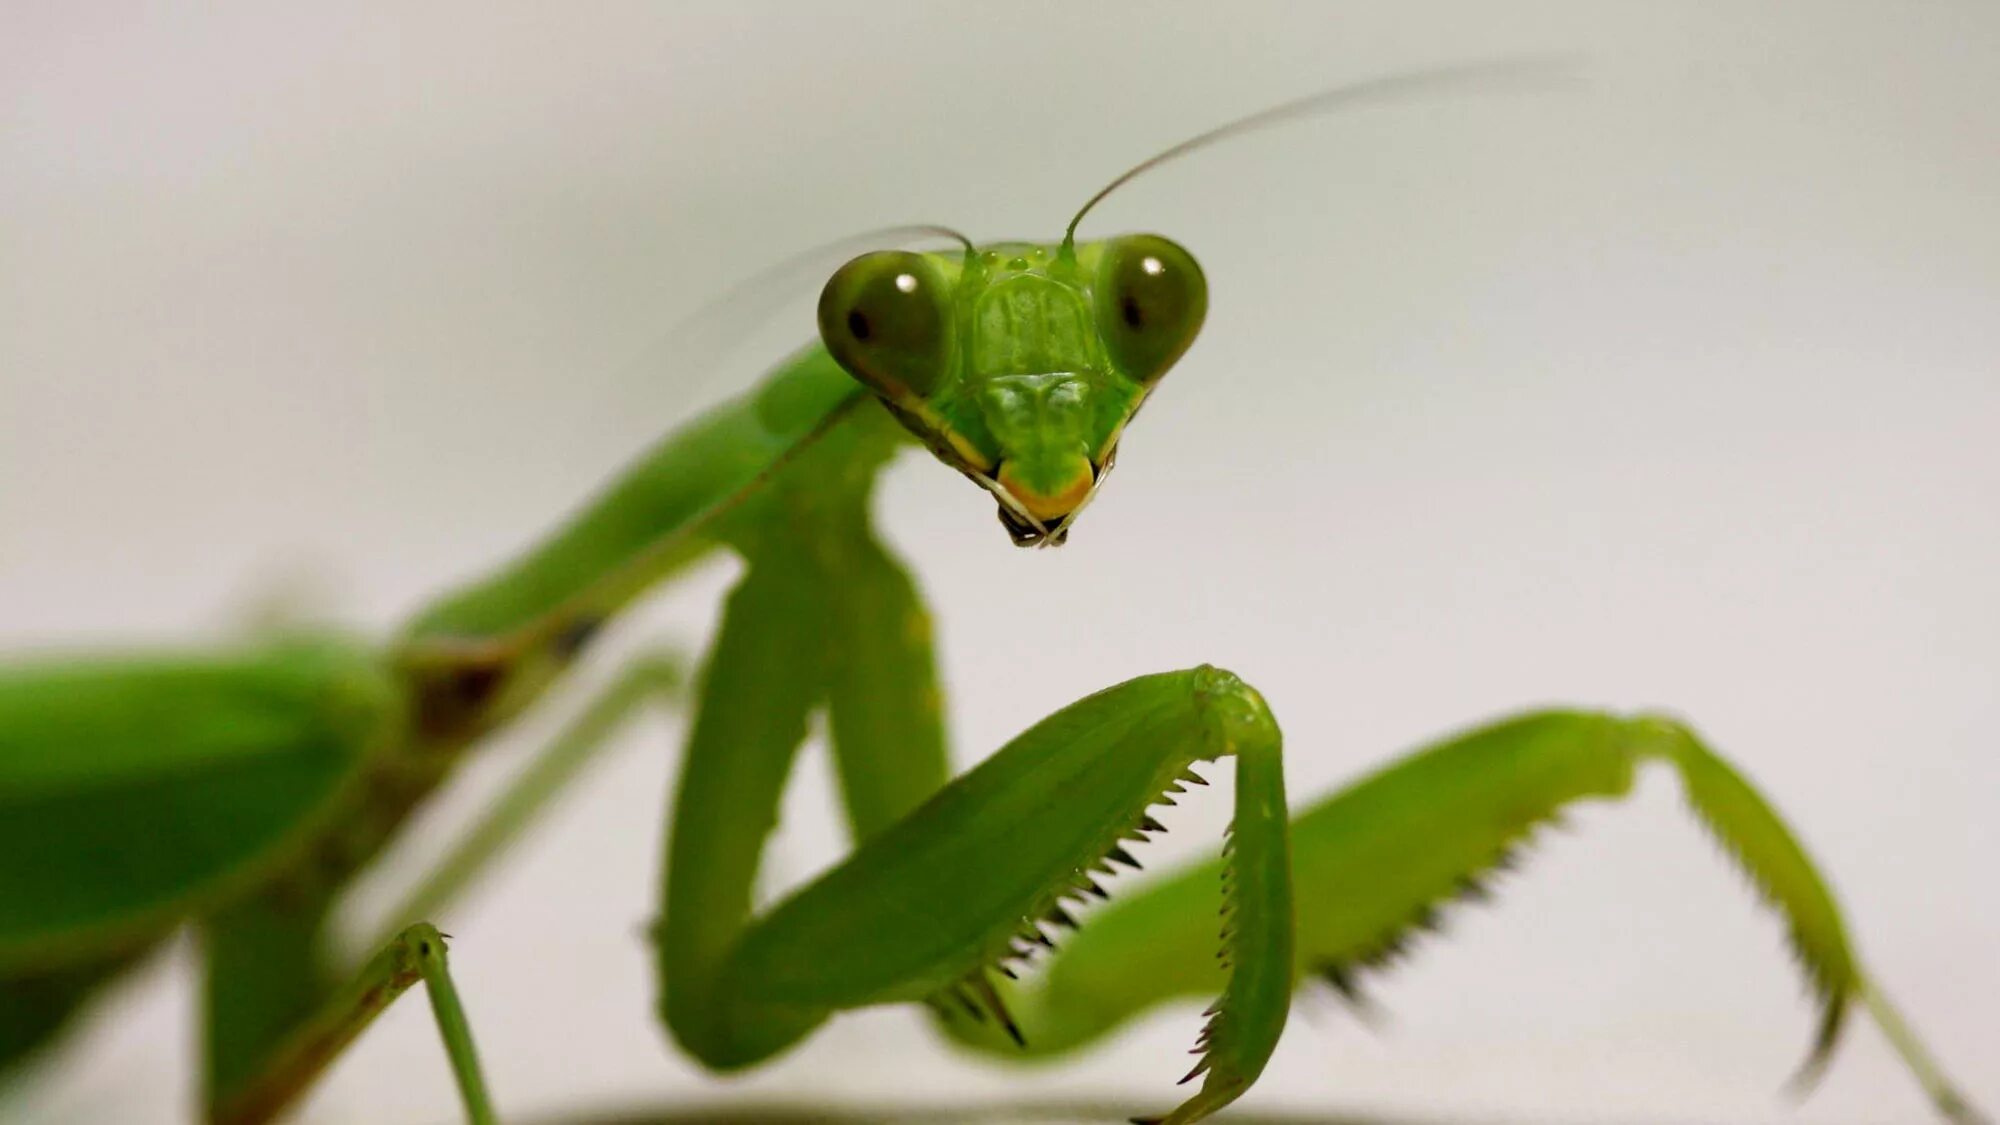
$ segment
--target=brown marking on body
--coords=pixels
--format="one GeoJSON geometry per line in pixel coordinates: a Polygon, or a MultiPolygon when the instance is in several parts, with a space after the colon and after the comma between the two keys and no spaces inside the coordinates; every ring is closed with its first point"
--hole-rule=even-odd
{"type": "Polygon", "coordinates": [[[500,695],[515,664],[512,654],[497,654],[420,666],[414,670],[416,731],[426,741],[452,741],[475,734],[482,726],[493,701],[500,695]]]}

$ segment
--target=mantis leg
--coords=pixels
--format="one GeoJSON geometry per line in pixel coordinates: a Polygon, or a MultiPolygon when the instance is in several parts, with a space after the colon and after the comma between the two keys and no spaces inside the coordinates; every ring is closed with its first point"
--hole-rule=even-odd
{"type": "MultiPolygon", "coordinates": [[[[207,920],[209,1083],[213,1103],[229,1091],[255,1090],[258,1094],[227,1094],[229,1105],[254,1105],[265,1117],[280,1108],[269,1100],[296,1096],[301,1087],[282,1078],[297,1071],[303,1059],[295,1045],[290,1056],[274,1055],[271,1044],[325,1043],[325,1036],[306,1028],[311,1020],[339,1022],[352,1006],[352,990],[330,994],[332,974],[321,954],[327,900],[322,896],[265,894],[230,907],[207,920]]],[[[408,928],[411,919],[434,915],[463,889],[579,771],[636,708],[673,691],[682,678],[677,660],[660,653],[638,658],[575,718],[502,795],[471,831],[391,914],[392,929],[368,948],[408,949],[423,926],[408,928]]],[[[379,978],[383,954],[362,970],[362,980],[379,978]]],[[[447,1042],[457,1059],[459,1049],[448,1031],[447,1042]]],[[[367,1018],[344,1033],[350,1039],[367,1018]]]]}
{"type": "Polygon", "coordinates": [[[750,921],[755,877],[785,783],[812,710],[827,702],[841,792],[855,837],[872,837],[937,792],[948,775],[928,619],[909,576],[867,530],[856,507],[803,533],[771,534],[748,553],[750,568],[729,599],[696,692],[698,702],[671,820],[659,945],[662,1018],[689,1053],[719,1068],[754,1063],[811,1029],[818,1017],[740,1043],[722,1015],[728,998],[717,990],[721,967],[750,921]]]}
{"type": "Polygon", "coordinates": [[[680,1043],[692,1054],[718,1069],[749,1065],[805,1034],[822,1016],[795,1024],[781,1020],[746,1032],[735,1023],[722,968],[751,917],[754,882],[767,837],[776,822],[778,804],[810,714],[824,690],[824,663],[819,613],[822,595],[803,568],[755,561],[726,601],[721,625],[697,687],[697,709],[676,794],[665,863],[666,884],[658,944],[661,1016],[680,1043]]]}
{"type": "MultiPolygon", "coordinates": [[[[1019,1033],[994,978],[1053,945],[1053,928],[1074,924],[1069,905],[1099,891],[1089,872],[1158,826],[1144,810],[1180,788],[1192,762],[1234,755],[1238,777],[1232,863],[1209,889],[1223,909],[1222,963],[1233,966],[1203,1038],[1202,1089],[1166,1121],[1194,1122],[1240,1095],[1260,1072],[1284,1024],[1292,982],[1292,918],[1279,733],[1261,699],[1232,675],[1209,668],[1144,677],[1093,695],[1044,720],[904,817],[869,836],[851,858],[753,922],[749,889],[782,783],[824,673],[810,635],[819,619],[796,611],[813,604],[796,568],[753,568],[733,596],[707,670],[675,818],[661,952],[668,1025],[694,1055],[720,1070],[750,1065],[786,1047],[838,1010],[906,1000],[963,1006],[1019,1033]]],[[[1213,933],[1200,961],[1216,961],[1213,933]]]]}
{"type": "Polygon", "coordinates": [[[211,1097],[207,1119],[214,1125],[260,1125],[284,1110],[323,1072],[324,1068],[409,986],[421,980],[425,986],[471,1125],[489,1125],[496,1120],[477,1061],[469,1027],[448,971],[444,938],[433,926],[420,923],[406,928],[345,985],[333,992],[315,1014],[299,1026],[269,1057],[265,1066],[246,1084],[211,1097]]]}
{"type": "MultiPolygon", "coordinates": [[[[1579,711],[1526,714],[1458,735],[1409,756],[1301,812],[1292,822],[1293,869],[1301,885],[1314,891],[1300,900],[1295,968],[1301,980],[1317,976],[1360,1004],[1362,977],[1405,956],[1418,932],[1437,929],[1441,911],[1454,901],[1488,899],[1490,875],[1510,865],[1531,834],[1574,800],[1623,797],[1645,761],[1665,761],[1678,772],[1693,810],[1780,913],[1820,1008],[1817,1034],[1801,1080],[1815,1075],[1838,1039],[1851,1000],[1862,998],[1882,1021],[1884,1011],[1856,962],[1839,910],[1802,846],[1762,796],[1683,724],[1655,717],[1625,718],[1579,711]]],[[[1222,865],[1212,861],[1123,897],[1095,915],[1041,977],[1016,993],[1031,1051],[1050,1053],[1080,1046],[1159,1002],[1211,992],[1222,977],[1195,957],[1211,938],[1205,903],[1222,865]]],[[[1947,1120],[1975,1120],[1914,1039],[1891,1018],[1884,1026],[1947,1120]]],[[[946,1031],[981,1048],[999,1048],[992,1035],[947,1022],[946,1031]]]]}
{"type": "Polygon", "coordinates": [[[943,787],[950,775],[929,615],[907,570],[862,526],[826,539],[820,554],[828,588],[841,591],[827,606],[829,639],[839,658],[828,661],[827,688],[830,733],[836,769],[853,839],[865,840],[904,817],[943,787]]]}
{"type": "Polygon", "coordinates": [[[213,1107],[233,1091],[252,1085],[273,1068],[273,1045],[284,1043],[331,1000],[337,978],[323,950],[324,924],[333,900],[324,888],[308,888],[295,893],[262,892],[202,919],[205,1101],[213,1107]]]}

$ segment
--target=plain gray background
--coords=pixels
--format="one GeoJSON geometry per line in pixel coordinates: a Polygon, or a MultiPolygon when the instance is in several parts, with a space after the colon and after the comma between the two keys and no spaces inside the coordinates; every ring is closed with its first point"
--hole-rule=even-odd
{"type": "MultiPolygon", "coordinates": [[[[13,3],[0,15],[0,639],[11,647],[219,637],[263,601],[293,596],[373,630],[526,541],[648,440],[738,386],[810,330],[809,291],[738,351],[660,344],[669,326],[729,283],[806,246],[885,223],[952,222],[977,237],[1055,237],[1074,206],[1124,165],[1218,121],[1337,82],[1515,51],[1581,51],[1588,76],[1568,89],[1433,97],[1250,137],[1136,183],[1093,216],[1089,230],[1160,229],[1202,257],[1214,294],[1207,332],[1125,441],[1120,470],[1061,552],[1010,549],[983,493],[911,455],[884,485],[883,518],[935,602],[961,764],[1064,701],[1132,674],[1213,659],[1260,684],[1288,729],[1290,787],[1300,801],[1421,740],[1532,703],[1671,708],[1691,719],[1771,792],[1829,872],[1879,977],[1987,1107],[2000,1105],[2000,922],[1991,821],[2000,802],[2000,452],[2000,17],[1990,5],[1094,5],[214,6],[13,3]]],[[[1371,1032],[1325,997],[1307,999],[1250,1105],[1474,1121],[1920,1122],[1925,1108],[1874,1029],[1858,1021],[1822,1089],[1795,1111],[1777,1091],[1808,1041],[1810,1018],[1779,937],[1659,774],[1627,805],[1588,808],[1485,908],[1376,989],[1392,1020],[1371,1032]]],[[[677,720],[640,726],[445,926],[499,1100],[517,1113],[703,1097],[884,1103],[1087,1096],[1163,1108],[1198,1019],[1164,1012],[1071,1066],[1014,1072],[952,1056],[905,1010],[845,1016],[784,1060],[725,1086],[663,1045],[644,944],[677,720]]],[[[190,961],[183,946],[122,988],[11,1111],[33,1121],[173,1121],[192,1098],[190,961]]],[[[455,1102],[422,1002],[398,1006],[334,1071],[309,1104],[309,1121],[447,1121],[455,1102]]],[[[699,647],[732,569],[725,561],[651,603],[594,654],[591,680],[649,640],[699,647]]],[[[479,759],[397,858],[405,879],[578,699],[566,693],[479,759]]],[[[774,850],[774,891],[825,865],[840,847],[815,757],[774,850]]],[[[1226,812],[1221,796],[1186,812],[1163,854],[1210,846],[1226,812]]],[[[385,908],[395,877],[370,885],[354,924],[385,908]]]]}

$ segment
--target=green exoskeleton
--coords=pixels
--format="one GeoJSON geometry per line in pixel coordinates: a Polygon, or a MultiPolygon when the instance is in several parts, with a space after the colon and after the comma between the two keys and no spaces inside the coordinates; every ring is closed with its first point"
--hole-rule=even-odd
{"type": "MultiPolygon", "coordinates": [[[[424,609],[387,642],[294,633],[231,651],[146,653],[17,663],[0,671],[0,1066],[49,1043],[98,987],[185,925],[196,929],[205,962],[205,1117],[234,1125],[278,1117],[367,1022],[409,984],[424,981],[471,1121],[494,1120],[437,929],[452,896],[630,711],[679,688],[672,662],[641,660],[584,709],[494,813],[411,898],[369,959],[334,950],[324,925],[346,888],[480,739],[536,702],[619,611],[709,552],[734,551],[745,564],[694,686],[695,713],[672,811],[655,945],[660,1014],[682,1048],[718,1071],[760,1063],[844,1009],[904,1001],[930,1004],[943,1031],[972,1047],[1015,1056],[1075,1051],[1159,1003],[1209,997],[1191,1097],[1161,1120],[1195,1122],[1244,1094],[1266,1065],[1300,986],[1322,980],[1350,996],[1452,897],[1473,896],[1526,836],[1572,801],[1623,796],[1649,761],[1675,768],[1695,809],[1781,914],[1821,1008],[1810,1066],[1824,1061],[1857,1000],[1879,1019],[1946,1118],[1974,1118],[1859,967],[1832,897],[1794,836],[1752,786],[1678,721],[1577,711],[1526,713],[1453,735],[1295,813],[1286,800],[1279,724],[1256,689],[1212,666],[1160,673],[1106,688],[1038,722],[964,776],[950,777],[928,616],[913,581],[870,527],[871,492],[880,467],[913,440],[990,493],[1015,544],[1061,545],[1111,469],[1125,428],[1202,329],[1207,285],[1191,253],[1157,234],[1076,242],[1076,219],[1061,240],[867,252],[832,275],[818,306],[820,337],[746,393],[672,434],[519,559],[424,609]],[[847,861],[765,910],[752,897],[762,852],[808,721],[825,712],[854,849],[847,861]],[[1108,901],[1098,879],[1158,826],[1146,810],[1204,781],[1195,766],[1226,760],[1234,775],[1232,831],[1220,857],[1108,901]]],[[[1400,78],[1310,98],[1194,138],[1113,181],[1234,132],[1410,85],[1400,78]]]]}

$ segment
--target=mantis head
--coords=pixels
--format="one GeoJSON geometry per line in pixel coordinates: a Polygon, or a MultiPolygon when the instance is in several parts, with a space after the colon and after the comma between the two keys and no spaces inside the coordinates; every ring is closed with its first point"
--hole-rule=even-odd
{"type": "Polygon", "coordinates": [[[1226,139],[1339,109],[1459,86],[1488,87],[1503,79],[1546,80],[1567,71],[1559,59],[1524,57],[1396,75],[1335,88],[1256,112],[1182,141],[1125,170],[1083,204],[1057,244],[996,243],[980,247],[942,226],[906,227],[903,232],[954,237],[964,250],[934,254],[882,249],[854,259],[835,273],[820,297],[821,339],[842,367],[873,392],[934,454],[994,494],[1001,519],[1019,546],[1058,546],[1112,465],[1123,428],[1200,331],[1208,296],[1202,271],[1188,252],[1163,236],[1138,234],[1079,244],[1074,237],[1082,219],[1112,192],[1146,172],[1226,139]]]}
{"type": "Polygon", "coordinates": [[[1162,236],[1140,234],[1078,244],[997,243],[944,254],[883,250],[857,257],[835,273],[823,291],[818,312],[822,340],[843,368],[872,391],[933,454],[994,494],[1002,521],[1018,546],[1058,546],[1113,464],[1120,435],[1152,389],[1192,343],[1203,322],[1207,301],[1203,272],[1188,251],[1162,236]]]}

